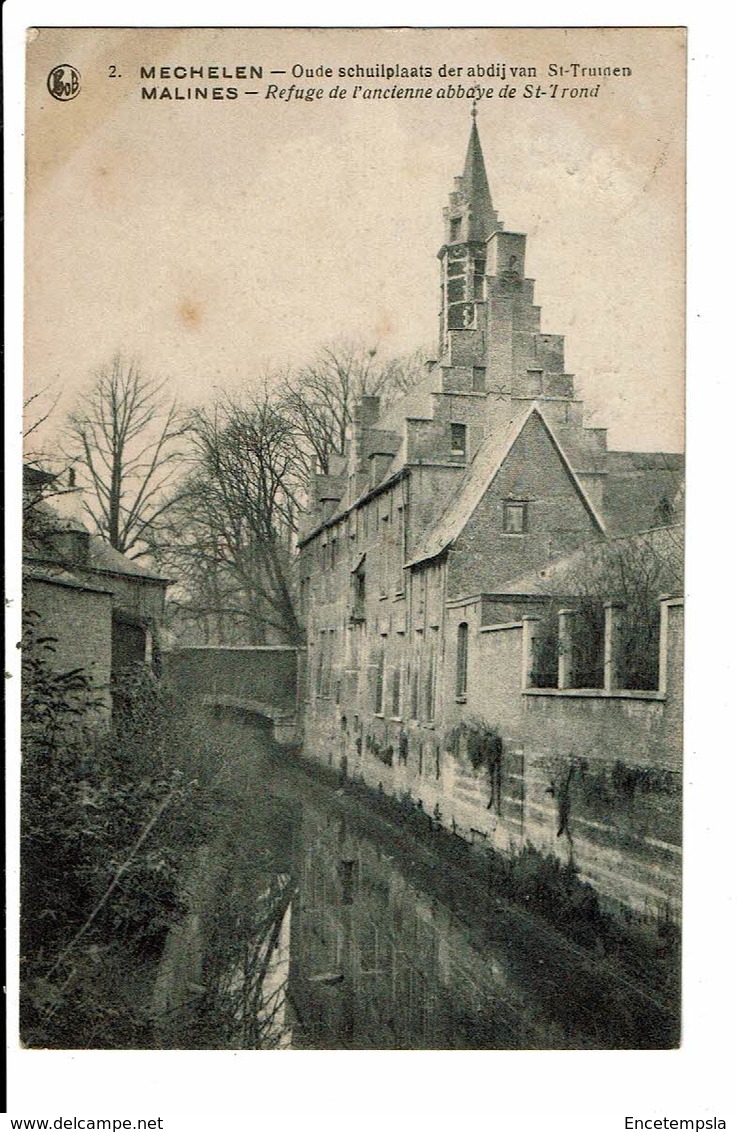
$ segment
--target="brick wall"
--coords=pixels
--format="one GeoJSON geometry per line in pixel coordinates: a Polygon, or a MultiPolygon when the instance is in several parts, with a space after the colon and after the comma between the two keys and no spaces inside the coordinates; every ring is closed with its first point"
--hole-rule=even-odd
{"type": "Polygon", "coordinates": [[[430,720],[422,702],[414,719],[405,671],[399,717],[393,718],[388,706],[394,663],[419,671],[421,702],[433,616],[427,605],[408,639],[385,637],[385,709],[379,713],[361,697],[371,693],[371,684],[358,682],[359,696],[350,708],[342,692],[306,705],[305,753],[387,794],[410,800],[469,840],[507,851],[529,843],[576,865],[582,878],[593,884],[607,905],[648,919],[679,916],[681,792],[681,657],[683,610],[677,601],[664,602],[663,652],[668,689],[648,693],[525,689],[524,622],[485,626],[483,598],[454,603],[447,611],[444,637],[438,629],[432,646],[438,666],[434,718],[430,720]],[[483,722],[498,731],[504,744],[498,779],[492,784],[484,767],[475,771],[452,735],[460,722],[483,722]],[[457,695],[457,636],[460,623],[468,625],[468,675],[465,694],[457,695]],[[567,820],[561,829],[561,804],[565,801],[567,820]]]}
{"type": "Polygon", "coordinates": [[[112,625],[112,599],[110,594],[94,592],[40,579],[28,579],[24,586],[25,609],[40,614],[43,635],[56,638],[55,651],[48,654],[50,663],[56,671],[62,672],[83,668],[96,688],[96,697],[102,701],[102,714],[108,714],[110,707],[111,647],[112,625]]]}
{"type": "Polygon", "coordinates": [[[216,697],[220,694],[259,702],[288,711],[296,710],[299,675],[299,649],[276,647],[213,648],[201,647],[184,648],[165,655],[165,672],[168,679],[181,697],[188,702],[195,704],[205,696],[216,697]]]}
{"type": "Polygon", "coordinates": [[[501,583],[535,570],[556,558],[564,556],[585,542],[597,537],[598,528],[575,487],[544,425],[537,416],[532,416],[525,425],[517,441],[451,551],[449,569],[449,598],[483,590],[492,591],[501,583]],[[503,510],[504,500],[528,500],[528,529],[526,534],[505,534],[503,528],[503,510]]]}

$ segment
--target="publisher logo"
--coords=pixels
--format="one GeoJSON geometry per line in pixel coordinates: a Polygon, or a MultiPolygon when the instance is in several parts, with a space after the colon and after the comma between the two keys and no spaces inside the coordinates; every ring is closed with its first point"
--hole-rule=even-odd
{"type": "Polygon", "coordinates": [[[80,73],[72,66],[68,64],[61,64],[53,68],[49,73],[47,80],[47,88],[52,97],[60,101],[68,101],[74,99],[79,92],[81,83],[80,73]]]}

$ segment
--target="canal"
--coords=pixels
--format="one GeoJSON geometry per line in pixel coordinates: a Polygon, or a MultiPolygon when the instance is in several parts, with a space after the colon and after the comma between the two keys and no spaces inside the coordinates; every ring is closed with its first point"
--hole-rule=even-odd
{"type": "Polygon", "coordinates": [[[361,794],[315,775],[299,758],[275,751],[267,730],[255,719],[222,712],[216,723],[226,755],[216,777],[208,842],[196,849],[182,891],[188,912],[169,934],[153,992],[153,1009],[160,1048],[201,1049],[543,1049],[668,1048],[677,1042],[676,1021],[665,1003],[594,949],[577,946],[536,915],[467,883],[458,866],[433,847],[432,838],[415,839],[361,794]]]}

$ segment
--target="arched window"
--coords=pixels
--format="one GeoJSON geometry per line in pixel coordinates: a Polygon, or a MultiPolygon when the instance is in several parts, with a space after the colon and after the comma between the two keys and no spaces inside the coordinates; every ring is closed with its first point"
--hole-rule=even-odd
{"type": "Polygon", "coordinates": [[[468,660],[468,624],[463,622],[458,625],[457,638],[456,697],[465,699],[467,690],[468,660]]]}

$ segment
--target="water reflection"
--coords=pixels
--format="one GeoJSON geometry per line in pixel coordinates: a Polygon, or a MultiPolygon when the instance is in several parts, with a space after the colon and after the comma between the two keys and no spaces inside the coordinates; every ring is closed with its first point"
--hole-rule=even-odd
{"type": "Polygon", "coordinates": [[[295,909],[289,996],[296,1016],[293,1044],[316,1048],[462,1048],[517,1044],[520,1033],[527,1031],[523,1002],[511,991],[502,959],[490,949],[478,954],[471,945],[463,928],[438,901],[411,886],[383,848],[353,834],[345,817],[304,808],[302,827],[303,843],[298,901],[295,909]]]}
{"type": "Polygon", "coordinates": [[[154,1004],[161,1046],[177,1048],[422,1049],[663,1047],[671,1038],[663,1012],[604,966],[577,951],[533,917],[494,904],[459,915],[444,896],[448,885],[434,885],[432,870],[418,879],[412,849],[380,822],[356,812],[355,802],[266,757],[256,777],[224,783],[211,843],[200,851],[186,888],[190,913],[170,936],[159,974],[154,1004]]]}

